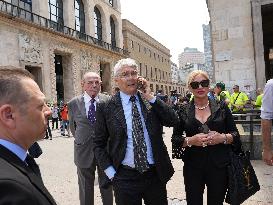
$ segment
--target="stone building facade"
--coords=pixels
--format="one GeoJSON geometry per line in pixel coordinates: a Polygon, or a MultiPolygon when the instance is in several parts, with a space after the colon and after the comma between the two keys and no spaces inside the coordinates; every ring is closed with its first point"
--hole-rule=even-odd
{"type": "Polygon", "coordinates": [[[171,79],[171,71],[170,50],[154,39],[128,20],[122,18],[122,31],[123,35],[124,47],[130,53],[130,57],[134,59],[138,62],[140,70],[140,74],[144,77],[149,80],[152,91],[156,93],[158,90],[162,90],[164,94],[170,94],[170,91],[177,89],[178,91],[177,85],[172,84],[171,79]]]}
{"type": "Polygon", "coordinates": [[[177,64],[176,64],[172,62],[171,63],[171,79],[172,83],[178,83],[178,68],[177,64]]]}
{"type": "Polygon", "coordinates": [[[205,25],[205,24],[202,25],[203,31],[203,36],[204,48],[204,52],[205,62],[203,70],[207,72],[211,81],[214,82],[215,82],[214,75],[214,69],[212,65],[212,50],[211,33],[210,24],[205,25]]]}
{"type": "Polygon", "coordinates": [[[273,0],[218,0],[206,0],[210,16],[211,23],[213,60],[215,71],[215,80],[226,82],[226,87],[231,88],[234,84],[238,84],[242,90],[249,91],[255,90],[258,87],[263,87],[266,81],[267,80],[273,77],[273,64],[271,56],[273,51],[273,42],[272,38],[273,32],[273,0]]]}
{"type": "Polygon", "coordinates": [[[66,102],[76,95],[82,93],[81,84],[81,79],[83,74],[87,71],[96,71],[103,79],[102,91],[111,93],[112,87],[112,78],[113,74],[112,69],[118,59],[127,56],[126,50],[121,49],[123,45],[121,19],[120,4],[119,0],[46,0],[40,1],[36,0],[32,1],[28,0],[0,0],[0,65],[10,65],[29,70],[34,76],[37,82],[49,101],[53,102],[58,100],[66,102]]]}
{"type": "Polygon", "coordinates": [[[178,55],[179,64],[179,68],[183,68],[188,64],[198,64],[203,65],[205,62],[204,53],[200,52],[197,48],[190,48],[188,47],[184,48],[184,50],[185,51],[178,55]]]}

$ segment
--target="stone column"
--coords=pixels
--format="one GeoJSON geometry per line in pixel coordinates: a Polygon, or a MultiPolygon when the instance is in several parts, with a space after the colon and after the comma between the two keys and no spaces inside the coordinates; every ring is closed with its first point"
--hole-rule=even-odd
{"type": "Polygon", "coordinates": [[[256,86],[261,88],[264,87],[266,81],[265,76],[265,68],[264,53],[263,36],[262,23],[261,6],[260,2],[256,0],[252,0],[251,2],[252,10],[253,31],[254,42],[255,58],[255,66],[256,82],[256,86]]]}
{"type": "Polygon", "coordinates": [[[84,5],[85,13],[85,31],[87,35],[94,36],[94,18],[93,14],[94,10],[93,12],[94,6],[94,1],[86,1],[84,5]]]}
{"type": "Polygon", "coordinates": [[[65,0],[67,1],[63,1],[63,7],[64,13],[63,11],[64,24],[65,26],[75,29],[75,15],[74,4],[74,0],[65,0]]]}
{"type": "Polygon", "coordinates": [[[32,12],[41,16],[45,18],[49,19],[49,8],[48,1],[46,0],[41,0],[43,1],[34,0],[36,1],[32,1],[32,12]]]}

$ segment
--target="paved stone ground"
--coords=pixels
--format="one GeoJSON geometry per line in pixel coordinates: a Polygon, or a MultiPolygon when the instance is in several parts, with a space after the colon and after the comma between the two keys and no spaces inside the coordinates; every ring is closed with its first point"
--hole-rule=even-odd
{"type": "MultiPolygon", "coordinates": [[[[55,130],[53,132],[53,140],[43,140],[39,142],[44,152],[36,161],[40,166],[44,182],[46,186],[57,202],[57,204],[64,205],[79,205],[78,194],[78,189],[76,169],[73,160],[73,139],[71,136],[70,138],[61,136],[59,131],[55,130]]],[[[244,203],[246,205],[273,205],[273,167],[266,166],[262,161],[252,161],[261,185],[261,190],[244,203]]],[[[182,170],[183,164],[180,160],[174,159],[173,163],[175,170],[175,174],[167,185],[169,204],[172,205],[186,205],[185,194],[183,183],[183,179],[182,170]]],[[[164,128],[165,134],[164,138],[170,154],[171,152],[171,146],[170,139],[172,132],[172,128],[164,128]]],[[[102,205],[97,181],[95,181],[95,205],[102,205]]],[[[204,197],[204,204],[206,204],[206,197],[204,197]]]]}

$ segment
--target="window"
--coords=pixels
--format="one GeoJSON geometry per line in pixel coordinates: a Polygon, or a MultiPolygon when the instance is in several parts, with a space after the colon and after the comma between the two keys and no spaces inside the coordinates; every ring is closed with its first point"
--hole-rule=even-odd
{"type": "MultiPolygon", "coordinates": [[[[14,5],[20,8],[21,8],[23,9],[16,10],[13,12],[18,12],[19,17],[22,18],[29,20],[33,19],[32,18],[32,14],[29,12],[32,12],[32,1],[30,0],[10,0],[7,2],[9,2],[14,5]]],[[[1,5],[1,1],[0,3],[1,5]]]]}
{"type": "Polygon", "coordinates": [[[116,47],[116,43],[115,30],[115,23],[113,18],[111,16],[110,18],[110,31],[111,41],[112,47],[116,47]]]}
{"type": "Polygon", "coordinates": [[[142,63],[139,64],[140,76],[142,76],[142,63]]]}
{"type": "Polygon", "coordinates": [[[140,53],[141,51],[141,47],[139,43],[138,44],[138,49],[140,53]]]}
{"type": "Polygon", "coordinates": [[[109,0],[110,5],[113,7],[113,0],[109,0]]]}
{"type": "Polygon", "coordinates": [[[148,77],[148,68],[146,64],[145,67],[145,77],[148,77]]]}
{"type": "Polygon", "coordinates": [[[101,14],[98,8],[96,6],[94,9],[94,17],[95,33],[95,38],[99,39],[97,40],[102,40],[102,23],[101,14]]]}
{"type": "Polygon", "coordinates": [[[85,21],[84,6],[82,2],[82,0],[76,0],[74,1],[75,15],[75,29],[80,32],[85,33],[85,21]]]}
{"type": "Polygon", "coordinates": [[[134,43],[132,39],[131,43],[131,47],[133,50],[134,46],[134,43]]]}
{"type": "Polygon", "coordinates": [[[49,8],[50,20],[61,24],[62,26],[63,24],[63,4],[62,0],[50,0],[48,1],[49,5],[49,8]]]}
{"type": "Polygon", "coordinates": [[[32,9],[32,0],[11,0],[11,4],[15,5],[28,11],[31,11],[32,9]]]}

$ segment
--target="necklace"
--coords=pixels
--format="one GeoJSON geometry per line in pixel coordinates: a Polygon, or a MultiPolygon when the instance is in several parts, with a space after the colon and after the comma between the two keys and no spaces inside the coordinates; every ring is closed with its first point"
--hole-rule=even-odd
{"type": "Polygon", "coordinates": [[[209,105],[209,100],[206,105],[203,107],[199,107],[195,104],[194,103],[195,107],[196,108],[199,110],[203,110],[206,109],[209,105]]]}

